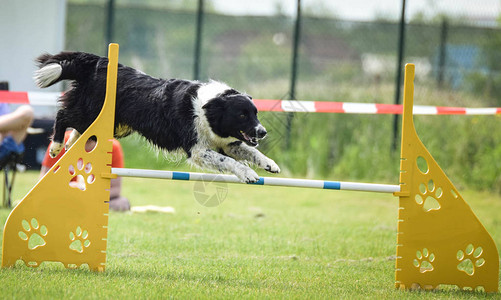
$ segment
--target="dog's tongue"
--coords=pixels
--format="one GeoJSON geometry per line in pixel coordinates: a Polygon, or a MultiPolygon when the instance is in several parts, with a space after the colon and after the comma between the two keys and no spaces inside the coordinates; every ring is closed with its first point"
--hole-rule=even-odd
{"type": "Polygon", "coordinates": [[[242,134],[244,138],[248,141],[251,141],[251,139],[246,133],[242,131],[242,134]]]}
{"type": "Polygon", "coordinates": [[[253,144],[257,144],[257,138],[254,138],[249,136],[244,132],[242,130],[241,134],[242,132],[242,136],[246,139],[245,140],[253,144]]]}

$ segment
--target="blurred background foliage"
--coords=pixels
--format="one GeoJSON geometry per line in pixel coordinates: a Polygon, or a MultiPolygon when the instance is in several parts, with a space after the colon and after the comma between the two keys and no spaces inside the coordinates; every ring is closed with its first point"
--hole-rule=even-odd
{"type": "MultiPolygon", "coordinates": [[[[317,1],[316,5],[303,8],[299,46],[296,98],[301,100],[324,101],[393,103],[394,99],[398,37],[398,22],[381,16],[373,21],[352,21],[338,19],[317,1]]],[[[260,112],[260,119],[270,133],[259,148],[279,163],[286,176],[398,183],[399,151],[391,151],[393,116],[297,113],[293,115],[289,134],[287,130],[287,113],[260,112]],[[290,133],[290,146],[285,142],[290,133]]],[[[501,32],[497,25],[475,24],[464,18],[443,15],[429,16],[417,14],[407,23],[404,62],[416,63],[416,81],[415,104],[426,105],[481,107],[501,106],[501,32]]],[[[220,80],[259,99],[290,99],[290,87],[294,18],[283,13],[279,3],[274,16],[236,16],[217,12],[210,1],[205,1],[203,17],[200,78],[220,80]]],[[[155,77],[194,79],[196,18],[198,0],[162,1],[117,0],[115,10],[113,41],[120,44],[120,62],[139,69],[155,77]]],[[[501,192],[501,116],[443,116],[415,116],[415,122],[420,137],[441,166],[458,186],[501,192]]],[[[107,1],[70,0],[68,4],[66,46],[68,50],[86,51],[105,55],[106,47],[105,27],[107,1]]],[[[127,167],[162,169],[183,166],[160,155],[136,135],[123,140],[127,167]]]]}

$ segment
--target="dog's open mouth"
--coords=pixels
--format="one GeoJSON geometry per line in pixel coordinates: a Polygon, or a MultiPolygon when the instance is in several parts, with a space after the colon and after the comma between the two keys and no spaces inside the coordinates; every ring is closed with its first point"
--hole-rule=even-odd
{"type": "Polygon", "coordinates": [[[256,137],[252,137],[246,134],[245,132],[241,131],[240,132],[245,142],[250,146],[257,146],[258,144],[258,138],[256,137]]]}

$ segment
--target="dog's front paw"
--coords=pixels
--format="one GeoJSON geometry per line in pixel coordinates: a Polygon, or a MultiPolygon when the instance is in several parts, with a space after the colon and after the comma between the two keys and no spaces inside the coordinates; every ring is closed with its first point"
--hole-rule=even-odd
{"type": "Polygon", "coordinates": [[[257,182],[260,178],[256,172],[250,168],[245,166],[236,171],[235,174],[239,179],[241,182],[246,183],[253,183],[257,182]]]}
{"type": "Polygon", "coordinates": [[[266,162],[266,164],[263,169],[271,173],[280,173],[280,168],[273,160],[269,159],[266,162]]]}
{"type": "Polygon", "coordinates": [[[63,149],[63,145],[62,143],[54,142],[51,145],[50,149],[49,154],[51,158],[55,158],[61,151],[63,149]]]}

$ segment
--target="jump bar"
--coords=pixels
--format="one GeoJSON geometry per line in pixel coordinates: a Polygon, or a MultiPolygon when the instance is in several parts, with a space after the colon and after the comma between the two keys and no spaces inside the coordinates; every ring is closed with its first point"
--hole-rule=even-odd
{"type": "MultiPolygon", "coordinates": [[[[310,188],[340,190],[363,191],[371,192],[392,193],[400,191],[400,186],[396,185],[350,182],[314,180],[285,178],[269,177],[260,177],[259,181],[250,184],[255,185],[284,186],[310,188]]],[[[176,180],[193,181],[219,182],[232,183],[241,183],[239,179],[234,175],[220,174],[214,174],[187,172],[167,171],[140,169],[118,168],[112,168],[111,173],[121,177],[128,177],[151,178],[176,180]]]]}

